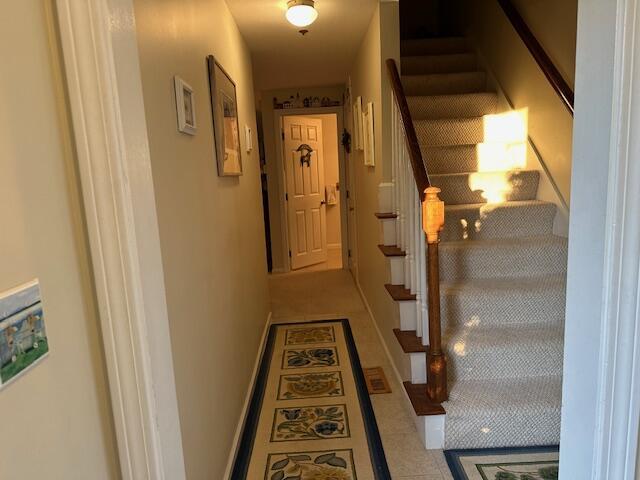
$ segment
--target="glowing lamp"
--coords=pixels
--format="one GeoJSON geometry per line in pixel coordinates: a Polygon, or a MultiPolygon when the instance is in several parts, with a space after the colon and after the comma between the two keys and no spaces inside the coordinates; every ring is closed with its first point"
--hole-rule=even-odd
{"type": "Polygon", "coordinates": [[[314,4],[314,0],[288,0],[287,6],[286,19],[292,24],[297,27],[305,27],[311,25],[318,18],[318,13],[315,9],[314,4]]]}

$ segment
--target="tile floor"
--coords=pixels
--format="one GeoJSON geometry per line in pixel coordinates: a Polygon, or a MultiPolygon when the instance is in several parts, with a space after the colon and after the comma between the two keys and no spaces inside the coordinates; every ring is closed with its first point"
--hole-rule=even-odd
{"type": "Polygon", "coordinates": [[[359,354],[363,367],[382,366],[394,393],[377,395],[371,397],[391,474],[394,480],[452,480],[442,452],[438,450],[424,450],[403,396],[402,386],[395,376],[377,333],[361,299],[350,272],[343,270],[329,270],[314,272],[271,275],[270,282],[273,321],[299,321],[329,318],[349,318],[359,354]]]}

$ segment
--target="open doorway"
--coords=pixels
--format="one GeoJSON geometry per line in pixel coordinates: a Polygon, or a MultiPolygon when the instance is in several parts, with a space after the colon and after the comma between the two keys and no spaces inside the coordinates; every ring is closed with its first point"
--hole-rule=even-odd
{"type": "Polygon", "coordinates": [[[291,271],[313,271],[343,268],[342,209],[340,194],[340,147],[338,133],[338,115],[334,113],[321,113],[319,114],[301,114],[281,115],[281,143],[284,198],[282,209],[285,227],[283,234],[288,245],[289,266],[291,271]]]}

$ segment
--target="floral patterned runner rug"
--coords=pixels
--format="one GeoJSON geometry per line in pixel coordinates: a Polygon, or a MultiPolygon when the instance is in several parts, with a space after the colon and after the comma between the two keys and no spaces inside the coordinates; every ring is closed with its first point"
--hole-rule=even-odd
{"type": "Polygon", "coordinates": [[[347,319],[300,323],[273,324],[270,328],[231,477],[232,480],[391,480],[362,370],[348,320],[347,319]]]}
{"type": "Polygon", "coordinates": [[[463,450],[448,450],[444,452],[448,464],[455,480],[558,480],[558,470],[559,450],[557,446],[550,447],[533,447],[463,450]]]}

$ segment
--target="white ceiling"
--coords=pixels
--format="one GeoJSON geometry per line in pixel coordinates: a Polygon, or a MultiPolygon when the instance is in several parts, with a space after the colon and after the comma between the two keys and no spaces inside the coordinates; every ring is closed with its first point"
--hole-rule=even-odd
{"type": "Polygon", "coordinates": [[[298,33],[298,29],[285,20],[286,0],[226,0],[231,11],[252,53],[254,80],[258,91],[282,88],[332,85],[345,83],[350,67],[370,22],[377,0],[316,0],[316,6],[319,16],[315,23],[308,27],[309,32],[304,36],[298,33]]]}

